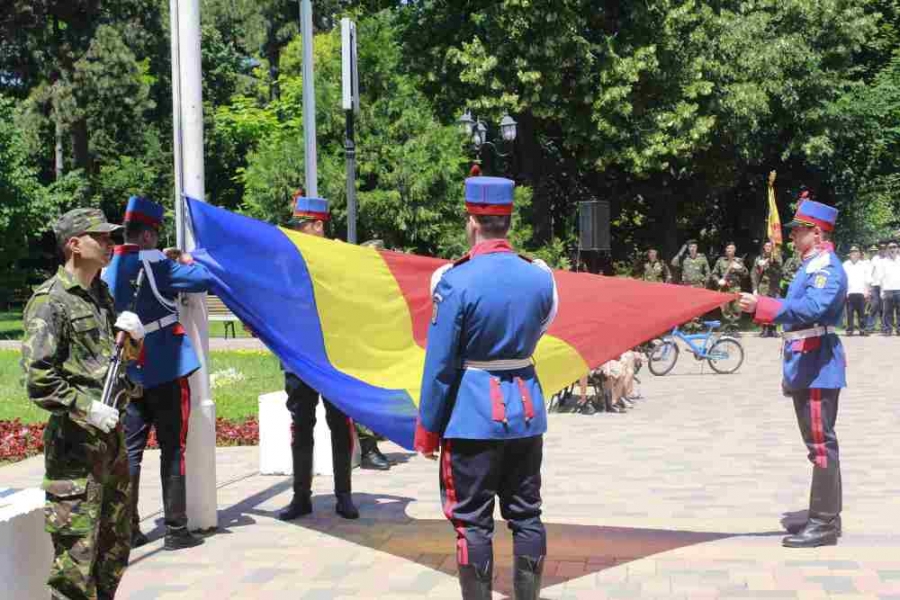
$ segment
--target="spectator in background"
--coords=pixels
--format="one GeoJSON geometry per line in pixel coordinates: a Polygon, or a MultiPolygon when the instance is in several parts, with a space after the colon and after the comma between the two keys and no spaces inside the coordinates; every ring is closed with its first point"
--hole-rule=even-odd
{"type": "MultiPolygon", "coordinates": [[[[759,257],[755,260],[751,274],[752,285],[754,294],[770,297],[780,297],[780,282],[782,271],[782,260],[774,253],[774,243],[769,240],[763,244],[759,257]]],[[[775,324],[762,324],[760,337],[777,337],[775,324]]]]}
{"type": "Polygon", "coordinates": [[[879,264],[881,288],[881,293],[883,304],[883,322],[882,333],[886,336],[890,336],[892,328],[900,336],[900,252],[898,252],[898,245],[896,241],[888,243],[888,254],[879,264]]]}
{"type": "Polygon", "coordinates": [[[887,255],[887,245],[883,243],[879,246],[873,244],[870,248],[870,256],[869,260],[870,270],[869,281],[870,279],[870,299],[868,309],[868,320],[866,329],[870,332],[875,331],[876,325],[883,317],[883,304],[881,296],[881,269],[880,264],[887,255]]]}
{"type": "Polygon", "coordinates": [[[865,313],[865,303],[870,294],[871,267],[868,261],[861,260],[861,251],[856,245],[850,248],[850,259],[844,262],[843,266],[848,278],[848,287],[846,309],[846,332],[849,337],[853,335],[855,321],[857,326],[856,328],[860,335],[864,336],[868,335],[865,329],[864,317],[865,313]]]}
{"type": "Polygon", "coordinates": [[[658,251],[654,248],[647,249],[647,258],[640,266],[637,274],[639,278],[645,281],[652,282],[670,283],[672,279],[670,270],[664,261],[659,260],[658,251]]]}

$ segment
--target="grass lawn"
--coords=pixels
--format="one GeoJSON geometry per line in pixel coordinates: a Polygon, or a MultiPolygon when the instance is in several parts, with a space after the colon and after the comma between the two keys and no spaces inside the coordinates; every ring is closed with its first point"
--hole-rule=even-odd
{"type": "MultiPolygon", "coordinates": [[[[267,351],[249,350],[233,351],[213,351],[210,356],[210,372],[213,383],[213,398],[217,405],[217,416],[235,420],[241,420],[251,416],[257,416],[258,395],[283,389],[284,381],[278,360],[267,351]]],[[[49,413],[33,405],[28,399],[21,385],[22,372],[19,366],[20,352],[11,350],[0,350],[0,420],[19,418],[24,422],[45,421],[49,413]]]]}
{"type": "Polygon", "coordinates": [[[22,315],[21,311],[0,311],[0,340],[16,340],[21,339],[23,334],[22,323],[22,315]]]}

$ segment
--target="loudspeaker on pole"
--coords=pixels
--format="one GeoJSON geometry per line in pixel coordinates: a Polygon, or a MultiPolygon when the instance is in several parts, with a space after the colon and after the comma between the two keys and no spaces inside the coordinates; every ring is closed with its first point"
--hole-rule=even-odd
{"type": "Polygon", "coordinates": [[[579,251],[600,251],[611,252],[610,219],[610,205],[608,201],[595,201],[578,202],[579,242],[579,251]]]}

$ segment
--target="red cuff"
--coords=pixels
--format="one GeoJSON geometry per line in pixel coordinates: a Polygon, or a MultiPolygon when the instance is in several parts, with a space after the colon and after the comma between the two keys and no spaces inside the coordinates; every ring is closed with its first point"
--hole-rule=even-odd
{"type": "Polygon", "coordinates": [[[758,297],[757,306],[754,318],[754,322],[762,324],[772,324],[781,308],[781,300],[769,297],[758,297]]]}
{"type": "Polygon", "coordinates": [[[417,421],[414,443],[414,450],[421,453],[435,453],[440,447],[441,438],[439,434],[431,432],[425,429],[420,420],[417,421]]]}

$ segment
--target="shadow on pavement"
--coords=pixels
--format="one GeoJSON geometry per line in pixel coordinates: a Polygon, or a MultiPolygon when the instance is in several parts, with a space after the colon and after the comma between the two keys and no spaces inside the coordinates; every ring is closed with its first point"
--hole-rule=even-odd
{"type": "MultiPolygon", "coordinates": [[[[456,573],[454,534],[451,525],[445,519],[416,519],[408,516],[406,508],[414,499],[401,496],[354,493],[354,499],[362,513],[359,520],[351,521],[340,518],[334,512],[334,498],[329,494],[313,496],[314,514],[284,524],[327,534],[346,541],[406,559],[452,576],[456,573]]],[[[698,532],[546,523],[549,549],[543,582],[545,588],[649,556],[683,547],[731,537],[732,533],[698,532]]],[[[277,511],[259,510],[256,506],[290,488],[290,481],[285,481],[266,489],[219,513],[220,526],[219,533],[227,533],[230,528],[250,525],[256,522],[253,516],[277,518],[277,511]]],[[[494,540],[495,568],[494,590],[508,596],[512,595],[512,548],[511,535],[499,520],[494,540]]]]}

